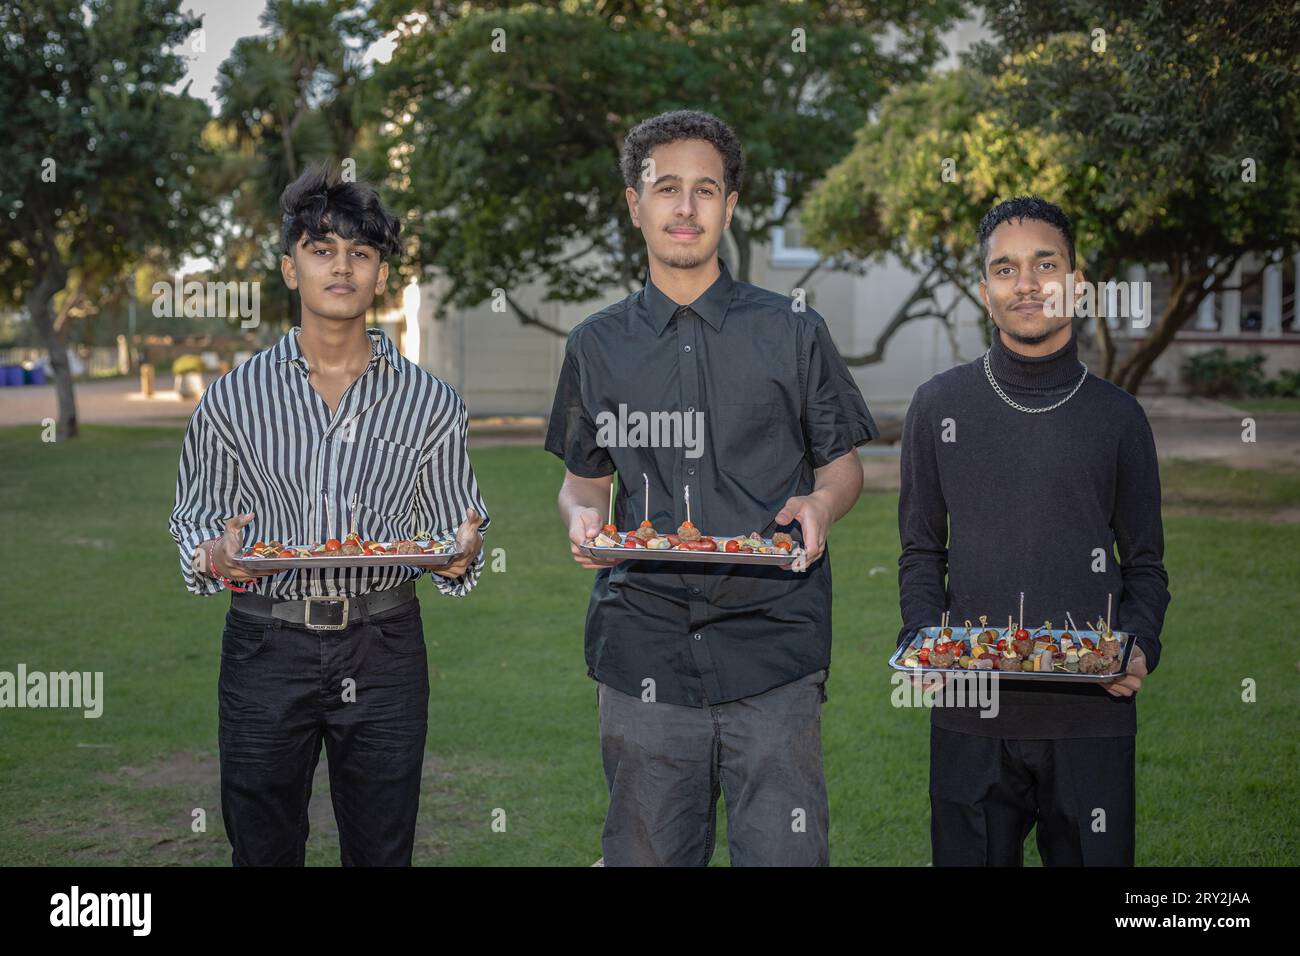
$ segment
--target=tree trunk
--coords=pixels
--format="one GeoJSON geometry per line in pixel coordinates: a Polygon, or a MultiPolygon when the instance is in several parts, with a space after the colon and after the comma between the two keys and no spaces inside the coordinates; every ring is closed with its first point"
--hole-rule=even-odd
{"type": "Polygon", "coordinates": [[[74,389],[66,347],[54,328],[54,317],[52,313],[52,299],[66,284],[68,270],[60,258],[46,263],[46,267],[25,297],[25,304],[32,321],[48,353],[58,401],[58,415],[56,427],[56,440],[75,438],[79,433],[74,389]]]}
{"type": "Polygon", "coordinates": [[[1201,301],[1209,291],[1203,286],[1208,270],[1199,270],[1192,273],[1184,273],[1175,280],[1168,303],[1154,329],[1126,359],[1112,380],[1132,395],[1136,395],[1144,379],[1155,361],[1173,341],[1177,333],[1195,313],[1201,301]]]}
{"type": "Polygon", "coordinates": [[[1102,362],[1101,377],[1110,380],[1114,371],[1115,359],[1115,350],[1108,323],[1108,318],[1099,314],[1095,319],[1095,329],[1097,342],[1102,362]]]}
{"type": "Polygon", "coordinates": [[[749,231],[740,222],[738,216],[733,216],[731,227],[731,233],[737,249],[737,266],[735,278],[740,281],[750,282],[752,247],[749,231]]]}

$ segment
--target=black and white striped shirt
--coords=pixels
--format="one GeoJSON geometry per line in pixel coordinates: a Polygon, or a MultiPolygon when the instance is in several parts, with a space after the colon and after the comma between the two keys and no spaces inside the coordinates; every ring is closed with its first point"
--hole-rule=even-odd
{"type": "MultiPolygon", "coordinates": [[[[345,390],[333,417],[324,399],[311,387],[296,327],[274,345],[217,379],[205,392],[189,422],[181,453],[174,508],[169,527],[179,547],[181,569],[188,591],[210,595],[223,589],[219,582],[191,569],[194,546],[222,534],[226,520],[240,513],[256,513],[244,530],[246,547],[259,540],[311,546],[345,536],[349,529],[349,502],[358,491],[357,530],[363,539],[390,541],[410,538],[421,532],[453,537],[469,506],[483,516],[482,532],[490,523],[467,452],[467,414],[460,396],[448,385],[399,354],[382,330],[367,329],[373,355],[365,372],[345,390]]],[[[419,568],[393,567],[291,570],[249,582],[255,592],[286,601],[313,595],[353,595],[390,588],[423,575],[419,568]]],[[[475,585],[483,567],[483,554],[460,579],[430,575],[442,593],[462,597],[475,585]]]]}

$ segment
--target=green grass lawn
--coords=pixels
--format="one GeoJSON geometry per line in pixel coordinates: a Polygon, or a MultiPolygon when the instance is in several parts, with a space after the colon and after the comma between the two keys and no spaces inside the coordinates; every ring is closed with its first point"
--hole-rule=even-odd
{"type": "Polygon", "coordinates": [[[1227,399],[1229,404],[1246,412],[1253,413],[1300,413],[1300,397],[1260,397],[1260,398],[1227,399]]]}
{"type": "MultiPolygon", "coordinates": [[[[216,684],[225,596],[201,599],[184,592],[168,530],[180,430],[91,427],[75,443],[43,444],[35,427],[0,430],[0,508],[6,533],[0,624],[0,669],[104,671],[106,703],[98,721],[64,710],[0,710],[0,864],[228,864],[216,779],[216,684]],[[206,811],[206,832],[190,828],[194,809],[206,811]]],[[[606,792],[599,759],[594,685],[585,675],[581,632],[591,576],[573,564],[553,505],[563,466],[539,449],[499,448],[473,452],[493,524],[486,546],[505,549],[506,570],[488,574],[468,600],[447,599],[421,583],[431,674],[430,726],[416,856],[418,864],[587,866],[598,858],[606,792]],[[505,811],[505,833],[491,827],[497,809],[505,811]]],[[[1270,524],[1267,507],[1297,487],[1209,466],[1167,467],[1166,482],[1187,500],[1214,484],[1259,520],[1173,513],[1166,522],[1167,561],[1174,598],[1167,620],[1163,664],[1141,694],[1139,745],[1139,864],[1300,864],[1295,828],[1300,704],[1296,622],[1300,617],[1300,524],[1270,524]],[[1240,700],[1245,677],[1257,682],[1257,703],[1240,700]]],[[[890,671],[884,666],[898,628],[896,495],[868,494],[832,534],[836,581],[834,662],[823,723],[835,864],[922,865],[928,860],[928,718],[924,712],[890,707],[890,671]]],[[[335,866],[339,856],[326,792],[316,791],[308,863],[335,866]]]]}

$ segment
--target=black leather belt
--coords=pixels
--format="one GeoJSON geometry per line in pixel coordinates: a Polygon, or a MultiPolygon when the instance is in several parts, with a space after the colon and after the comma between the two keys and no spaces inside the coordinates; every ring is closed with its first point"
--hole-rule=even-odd
{"type": "Polygon", "coordinates": [[[415,581],[408,581],[396,587],[355,596],[311,596],[303,600],[277,601],[269,597],[251,592],[232,592],[232,607],[242,612],[303,626],[313,630],[341,630],[362,619],[362,608],[369,615],[379,614],[407,603],[416,597],[415,581]]]}

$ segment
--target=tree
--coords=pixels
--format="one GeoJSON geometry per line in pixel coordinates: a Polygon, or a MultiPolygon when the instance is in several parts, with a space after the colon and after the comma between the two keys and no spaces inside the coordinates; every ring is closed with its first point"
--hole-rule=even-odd
{"type": "Polygon", "coordinates": [[[280,279],[279,196],[310,162],[357,163],[356,146],[372,109],[365,107],[367,71],[362,62],[364,51],[379,35],[374,22],[356,0],[326,0],[316,3],[270,0],[260,20],[265,34],[239,39],[218,71],[217,93],[221,105],[214,134],[225,157],[217,182],[218,191],[225,197],[230,227],[219,246],[224,272],[260,282],[267,313],[283,315],[285,322],[295,322],[297,301],[280,279]]]}
{"type": "Polygon", "coordinates": [[[5,118],[5,135],[0,147],[0,279],[5,297],[25,307],[49,354],[58,397],[57,438],[71,438],[78,433],[74,390],[65,348],[51,304],[74,274],[100,285],[126,273],[134,260],[161,249],[174,256],[203,247],[212,227],[207,195],[198,185],[206,160],[198,141],[209,110],[186,92],[166,92],[185,72],[176,49],[201,23],[178,11],[180,0],[142,0],[116,4],[100,0],[51,0],[39,5],[0,2],[3,67],[0,71],[0,112],[5,118]]]}
{"type": "MultiPolygon", "coordinates": [[[[1040,136],[1019,128],[1007,115],[988,108],[994,84],[985,74],[966,69],[943,73],[897,89],[883,100],[876,118],[857,132],[854,148],[827,173],[807,201],[801,217],[806,239],[825,256],[879,261],[891,255],[918,273],[917,285],[884,326],[873,348],[862,356],[844,356],[850,366],[883,361],[888,341],[905,323],[930,317],[941,321],[956,353],[954,320],[955,306],[964,299],[984,314],[975,290],[980,274],[974,225],[997,199],[1030,191],[1053,197],[1073,209],[1088,189],[1088,178],[1074,178],[1064,159],[1066,144],[1059,135],[1040,136]]],[[[1075,223],[1080,245],[1091,243],[1097,225],[1083,215],[1075,223]]]]}
{"type": "Polygon", "coordinates": [[[804,223],[818,248],[869,257],[892,251],[908,261],[960,263],[966,289],[979,273],[971,255],[976,223],[989,206],[1013,195],[1034,191],[1062,205],[1077,224],[1077,243],[1085,271],[1093,279],[1117,278],[1126,264],[1163,264],[1171,283],[1168,302],[1129,355],[1119,357],[1104,317],[1094,322],[1104,375],[1135,394],[1154,361],[1194,314],[1205,295],[1224,288],[1235,265],[1248,255],[1271,256],[1300,242],[1300,73],[1295,69],[1300,27],[1280,0],[1269,0],[1228,16],[1215,4],[1188,2],[1173,12],[1154,4],[1108,2],[1054,6],[1049,16],[1031,4],[989,4],[989,23],[1002,40],[976,50],[966,69],[897,91],[810,200],[804,223]],[[944,158],[956,176],[943,177],[944,158]]]}
{"type": "Polygon", "coordinates": [[[848,146],[854,131],[890,85],[917,77],[940,53],[936,36],[960,8],[957,3],[902,4],[670,3],[584,3],[551,8],[486,9],[462,15],[446,3],[395,20],[399,40],[392,61],[375,73],[385,92],[385,121],[380,138],[391,201],[404,209],[412,272],[446,275],[450,287],[439,307],[476,305],[500,289],[523,323],[564,334],[523,309],[514,293],[525,284],[541,282],[548,300],[581,301],[615,287],[635,289],[646,267],[643,241],[628,221],[618,166],[624,133],[643,118],[674,108],[700,108],[716,112],[736,130],[746,151],[747,173],[731,231],[739,278],[748,279],[754,246],[787,220],[810,186],[848,146]],[[776,207],[776,174],[782,174],[788,202],[776,207]],[[891,27],[898,37],[891,46],[880,39],[891,27]]]}

